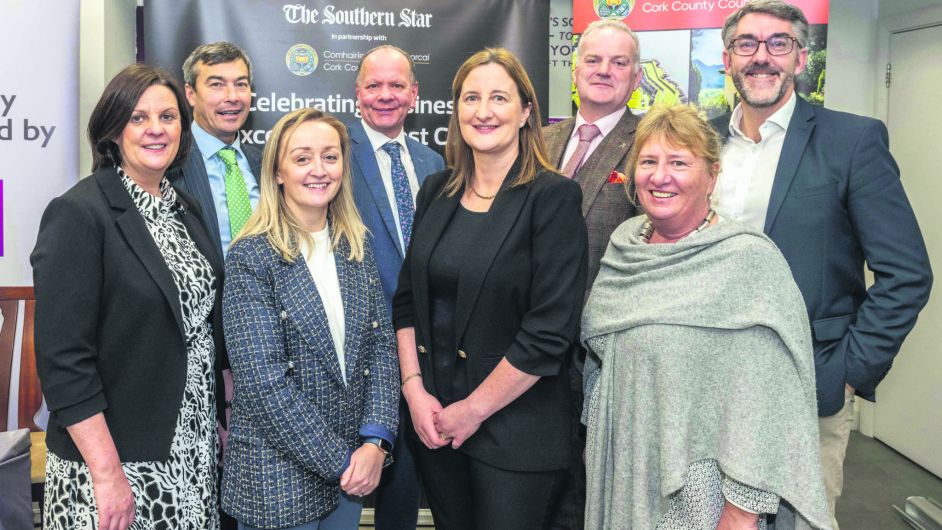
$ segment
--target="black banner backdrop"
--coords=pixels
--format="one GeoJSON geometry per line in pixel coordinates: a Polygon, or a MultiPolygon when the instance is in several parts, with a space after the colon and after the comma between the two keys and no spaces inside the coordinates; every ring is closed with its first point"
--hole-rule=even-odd
{"type": "Polygon", "coordinates": [[[310,106],[329,112],[348,122],[360,118],[355,105],[354,85],[358,63],[364,52],[383,43],[398,46],[413,55],[419,87],[418,103],[406,122],[407,135],[441,151],[444,147],[451,108],[450,87],[455,71],[466,58],[483,47],[500,45],[515,53],[526,69],[538,95],[543,117],[548,115],[548,34],[549,0],[362,0],[358,1],[326,0],[295,2],[264,0],[177,0],[144,2],[144,45],[146,62],[169,70],[182,81],[181,65],[191,50],[200,44],[224,40],[244,48],[253,63],[253,110],[241,134],[243,143],[262,144],[277,120],[288,111],[310,106]]]}

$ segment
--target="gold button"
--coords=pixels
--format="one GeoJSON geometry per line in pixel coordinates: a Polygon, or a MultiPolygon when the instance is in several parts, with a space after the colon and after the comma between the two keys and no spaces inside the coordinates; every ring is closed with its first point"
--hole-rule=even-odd
{"type": "Polygon", "coordinates": [[[419,353],[426,353],[426,348],[422,345],[418,345],[418,347],[417,348],[419,353]]]}
{"type": "Polygon", "coordinates": [[[372,328],[375,329],[379,327],[379,325],[378,321],[373,321],[372,324],[372,328]]]}
{"type": "Polygon", "coordinates": [[[462,350],[459,349],[457,353],[460,358],[465,359],[467,358],[467,354],[462,350]]]}

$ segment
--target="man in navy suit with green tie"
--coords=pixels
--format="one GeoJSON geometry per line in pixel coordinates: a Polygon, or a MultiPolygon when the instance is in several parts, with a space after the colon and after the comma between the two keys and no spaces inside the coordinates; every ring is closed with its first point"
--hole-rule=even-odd
{"type": "MultiPolygon", "coordinates": [[[[397,285],[398,275],[411,235],[415,195],[427,175],[445,169],[442,156],[405,134],[404,121],[417,102],[418,88],[413,62],[408,53],[394,46],[384,45],[368,51],[361,60],[355,85],[358,109],[362,119],[349,124],[353,156],[354,195],[358,209],[370,233],[370,242],[373,247],[388,309],[397,285]]],[[[376,493],[375,526],[377,530],[411,530],[416,527],[419,502],[418,477],[414,462],[403,436],[405,429],[400,427],[393,454],[394,463],[385,469],[376,493]]],[[[400,397],[400,415],[409,414],[400,397]]]]}
{"type": "Polygon", "coordinates": [[[797,95],[793,80],[807,65],[809,24],[801,9],[781,0],[754,0],[729,15],[723,28],[724,64],[742,100],[730,114],[712,123],[726,140],[722,157],[722,171],[714,193],[718,196],[717,212],[724,217],[743,221],[765,232],[781,250],[805,299],[813,336],[823,476],[834,528],[839,528],[833,512],[843,484],[843,462],[848,441],[855,394],[871,401],[929,296],[932,277],[928,256],[917,221],[903,188],[898,167],[889,150],[887,129],[881,121],[810,105],[797,95]],[[867,289],[863,267],[872,270],[874,283],[867,289]]]}
{"type": "MultiPolygon", "coordinates": [[[[183,65],[186,97],[193,110],[194,121],[190,127],[193,137],[186,164],[167,176],[174,186],[194,197],[200,205],[203,221],[219,253],[220,260],[225,258],[230,243],[242,228],[258,201],[261,151],[254,146],[242,145],[239,139],[239,132],[248,117],[251,101],[251,62],[243,50],[229,42],[217,42],[202,45],[193,50],[183,65]]],[[[226,369],[223,373],[227,404],[231,402],[233,385],[230,371],[226,369]]],[[[222,530],[236,529],[235,520],[220,512],[222,530]]],[[[219,429],[222,448],[226,445],[228,431],[219,429]]],[[[225,410],[226,424],[230,411],[225,410]]]]}

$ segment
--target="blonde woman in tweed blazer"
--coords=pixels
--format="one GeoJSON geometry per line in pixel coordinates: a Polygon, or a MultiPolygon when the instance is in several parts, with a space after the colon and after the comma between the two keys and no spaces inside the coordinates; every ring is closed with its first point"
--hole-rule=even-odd
{"type": "Polygon", "coordinates": [[[373,255],[365,239],[365,229],[354,206],[350,176],[350,149],[345,127],[333,117],[313,109],[303,109],[284,116],[274,128],[262,160],[260,203],[231,247],[227,259],[223,306],[224,326],[235,384],[232,421],[222,489],[222,509],[238,520],[240,529],[272,528],[309,529],[357,529],[362,504],[359,499],[375,488],[397,431],[399,390],[395,344],[373,255]]]}

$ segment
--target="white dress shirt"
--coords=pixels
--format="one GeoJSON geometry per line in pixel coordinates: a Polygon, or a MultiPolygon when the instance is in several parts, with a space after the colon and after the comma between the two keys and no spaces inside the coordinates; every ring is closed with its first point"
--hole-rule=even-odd
{"type": "MultiPolygon", "coordinates": [[[[591,141],[583,159],[583,166],[588,159],[603,140],[615,127],[628,109],[626,106],[620,109],[595,121],[593,124],[599,128],[601,134],[597,136],[591,141]]],[[[559,167],[561,172],[568,163],[570,158],[575,151],[579,143],[579,136],[578,131],[580,126],[584,124],[589,123],[582,117],[581,113],[577,113],[574,126],[561,163],[559,167]]]]}
{"type": "Polygon", "coordinates": [[[302,251],[308,268],[314,281],[326,315],[329,329],[343,377],[346,383],[344,344],[345,322],[343,304],[334,254],[331,249],[329,226],[325,226],[324,230],[310,233],[315,242],[313,252],[308,248],[306,244],[302,245],[302,251]]]}
{"type": "Polygon", "coordinates": [[[400,156],[408,178],[414,204],[415,198],[420,186],[418,182],[414,167],[406,142],[406,136],[403,129],[394,140],[372,129],[362,119],[360,120],[373,149],[390,206],[395,221],[400,247],[404,248],[403,239],[392,179],[391,168],[392,161],[387,152],[383,149],[383,145],[391,141],[397,142],[400,146],[400,156]]]}
{"type": "Polygon", "coordinates": [[[716,211],[723,216],[743,222],[763,232],[766,219],[771,192],[787,129],[796,105],[794,91],[789,100],[760,126],[760,142],[755,142],[741,131],[742,104],[737,105],[731,116],[729,127],[729,138],[722,151],[721,170],[714,193],[716,201],[716,211]]]}

